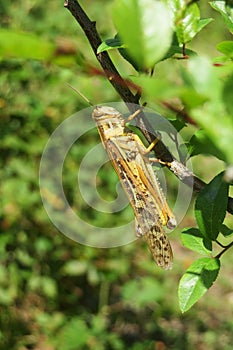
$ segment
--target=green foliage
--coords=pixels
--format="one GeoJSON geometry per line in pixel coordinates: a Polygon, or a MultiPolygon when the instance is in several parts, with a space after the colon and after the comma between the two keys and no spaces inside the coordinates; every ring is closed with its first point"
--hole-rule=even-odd
{"type": "MultiPolygon", "coordinates": [[[[227,91],[229,97],[225,100],[223,92],[230,76],[232,71],[232,66],[224,80],[221,76],[221,67],[219,70],[215,67],[212,66],[211,62],[204,58],[193,58],[188,65],[188,70],[184,72],[184,78],[188,86],[190,98],[193,92],[197,93],[208,100],[204,105],[198,104],[193,109],[189,107],[191,116],[204,131],[206,135],[220,152],[224,155],[224,160],[229,163],[232,163],[233,159],[231,150],[229,146],[233,130],[233,125],[231,115],[229,112],[230,108],[229,102],[232,96],[232,90],[227,91]]],[[[187,95],[185,95],[184,104],[186,101],[187,95]]]]}
{"type": "Polygon", "coordinates": [[[53,53],[55,49],[55,45],[45,41],[36,36],[29,33],[21,33],[10,30],[5,29],[1,29],[0,33],[1,49],[0,54],[2,58],[9,58],[13,57],[42,60],[50,60],[53,53]]]}
{"type": "MultiPolygon", "coordinates": [[[[105,13],[106,1],[85,2],[85,10],[97,24],[104,39],[112,36],[112,22],[119,36],[99,46],[99,52],[113,48],[118,49],[122,55],[140,74],[113,53],[114,61],[121,72],[142,88],[142,99],[172,120],[173,125],[184,135],[185,143],[192,152],[190,156],[204,157],[206,163],[193,171],[203,171],[203,178],[209,183],[196,199],[195,212],[198,227],[185,227],[181,237],[185,250],[179,248],[179,238],[170,238],[174,243],[174,269],[170,272],[161,271],[155,266],[143,241],[112,249],[96,249],[77,244],[60,234],[49,220],[41,202],[38,181],[39,162],[45,145],[52,132],[66,117],[87,106],[65,86],[67,82],[81,90],[95,103],[116,100],[116,94],[105,79],[92,73],[90,82],[90,68],[97,64],[83,34],[75,21],[59,2],[49,2],[21,1],[1,2],[0,7],[2,26],[0,33],[0,107],[1,111],[0,214],[0,349],[8,350],[29,349],[87,349],[134,350],[167,348],[177,350],[205,348],[231,350],[233,341],[232,304],[232,257],[227,253],[232,245],[232,216],[226,213],[228,192],[231,188],[220,171],[210,166],[216,159],[223,167],[232,164],[233,96],[232,39],[223,32],[225,27],[232,34],[232,7],[230,1],[214,1],[210,3],[219,18],[220,27],[215,27],[215,21],[211,23],[213,36],[202,30],[215,14],[206,1],[207,14],[202,14],[202,2],[176,1],[135,1],[115,1],[111,8],[112,18],[105,13]],[[210,42],[214,49],[202,56],[193,40],[197,35],[205,43],[210,42]],[[184,108],[189,119],[185,120],[164,105],[178,103],[178,109],[184,108]],[[219,285],[200,300],[214,282],[219,285]],[[155,75],[150,76],[145,73],[153,68],[155,75]],[[221,56],[215,57],[215,45],[221,56]],[[181,316],[178,303],[182,312],[190,311],[181,316]]],[[[107,218],[90,209],[83,201],[77,188],[76,178],[79,163],[98,138],[96,130],[85,135],[73,146],[64,166],[64,187],[72,207],[89,222],[110,227],[125,222],[131,214],[128,209],[107,218]]],[[[98,174],[102,194],[111,201],[115,193],[116,177],[107,164],[98,174]]],[[[187,216],[187,222],[193,222],[193,217],[187,216]]]]}
{"type": "Polygon", "coordinates": [[[122,57],[128,61],[137,71],[140,71],[142,69],[141,64],[138,65],[137,61],[135,61],[133,57],[132,57],[127,49],[125,44],[122,44],[122,42],[120,39],[118,34],[117,33],[113,39],[108,39],[102,42],[98,48],[97,53],[100,53],[105,51],[109,51],[117,48],[122,57]]]}
{"type": "Polygon", "coordinates": [[[179,291],[178,289],[180,306],[182,312],[186,311],[203,296],[217,278],[220,267],[219,259],[206,258],[202,258],[197,260],[190,266],[186,272],[182,277],[179,284],[179,291]]]}
{"type": "Polygon", "coordinates": [[[90,348],[94,346],[98,350],[103,350],[109,347],[116,349],[122,349],[123,344],[114,333],[110,334],[106,331],[107,321],[106,317],[100,314],[92,317],[89,327],[86,322],[77,317],[72,319],[62,330],[58,335],[56,340],[57,348],[58,350],[62,349],[66,350],[85,349],[89,346],[90,348]]]}
{"type": "MultiPolygon", "coordinates": [[[[126,1],[122,1],[116,1],[113,7],[113,18],[118,34],[112,39],[108,39],[99,46],[98,52],[108,51],[114,48],[118,48],[121,55],[138,71],[145,72],[153,68],[158,61],[171,57],[176,54],[182,54],[184,50],[178,46],[183,45],[189,42],[208,24],[213,20],[211,18],[205,19],[200,19],[200,10],[196,3],[190,4],[183,0],[167,0],[163,3],[149,0],[138,0],[126,1]],[[173,31],[177,34],[173,37],[173,31]]],[[[187,50],[185,54],[192,54],[193,50],[187,50]]]]}
{"type": "Polygon", "coordinates": [[[160,60],[168,50],[171,43],[173,32],[170,19],[170,10],[162,3],[149,0],[142,0],[138,1],[132,0],[128,1],[122,0],[120,1],[115,1],[113,9],[113,18],[118,34],[128,51],[130,55],[136,63],[140,71],[146,71],[149,69],[153,68],[154,64],[160,60]]]}
{"type": "MultiPolygon", "coordinates": [[[[220,173],[201,191],[196,200],[195,207],[195,215],[198,226],[198,229],[194,228],[185,229],[182,233],[182,242],[184,246],[201,254],[209,255],[210,253],[214,253],[213,242],[216,242],[218,237],[223,230],[222,223],[225,217],[226,213],[228,198],[228,193],[229,185],[223,181],[223,173],[220,173]]],[[[179,287],[179,298],[181,310],[186,311],[210,288],[217,277],[220,267],[220,263],[219,258],[214,259],[210,258],[203,258],[195,261],[181,279],[179,287]],[[209,276],[206,270],[212,271],[215,259],[218,266],[219,267],[214,269],[216,273],[209,272],[209,276]],[[208,279],[208,281],[203,281],[203,272],[208,279]]],[[[229,230],[225,230],[225,232],[229,232],[229,230]]]]}
{"type": "Polygon", "coordinates": [[[222,53],[226,56],[225,59],[226,60],[228,59],[229,60],[233,58],[233,42],[231,41],[224,41],[220,43],[217,46],[218,51],[222,53]]]}
{"type": "Polygon", "coordinates": [[[187,228],[182,231],[182,242],[184,246],[188,248],[201,254],[209,254],[212,250],[212,243],[211,239],[204,237],[200,230],[196,228],[187,228]]]}
{"type": "Polygon", "coordinates": [[[76,49],[74,45],[70,42],[63,42],[57,43],[53,43],[37,35],[31,33],[25,32],[18,32],[14,30],[10,29],[6,29],[2,28],[0,31],[0,40],[1,44],[0,51],[0,55],[2,59],[16,58],[21,59],[31,59],[58,64],[62,66],[67,66],[69,67],[75,64],[80,63],[81,59],[76,53],[76,49]]]}
{"type": "Polygon", "coordinates": [[[167,4],[168,3],[172,11],[174,24],[175,26],[175,30],[179,45],[180,44],[185,44],[191,41],[197,34],[199,32],[208,24],[213,20],[211,18],[205,19],[200,19],[200,11],[198,5],[195,3],[188,2],[184,0],[167,0],[167,4]]]}
{"type": "Polygon", "coordinates": [[[211,1],[210,4],[213,8],[221,14],[230,32],[233,34],[233,12],[232,5],[231,1],[211,1]]]}
{"type": "Polygon", "coordinates": [[[127,303],[133,304],[135,308],[139,308],[146,304],[151,305],[151,307],[155,306],[157,302],[161,301],[162,295],[162,291],[160,287],[159,286],[159,282],[155,280],[150,277],[145,277],[142,279],[129,281],[122,289],[122,296],[123,300],[127,303]]]}
{"type": "Polygon", "coordinates": [[[198,196],[196,200],[195,209],[195,214],[197,223],[201,233],[205,237],[215,241],[219,233],[220,227],[225,217],[226,213],[228,197],[228,191],[229,185],[223,181],[223,174],[221,173],[214,178],[201,192],[198,196]]]}
{"type": "Polygon", "coordinates": [[[223,153],[217,149],[216,148],[216,147],[211,140],[212,139],[209,139],[204,131],[205,130],[200,129],[193,135],[187,144],[187,146],[189,149],[191,156],[194,156],[200,154],[208,154],[213,155],[217,158],[223,161],[225,157],[223,153]]]}

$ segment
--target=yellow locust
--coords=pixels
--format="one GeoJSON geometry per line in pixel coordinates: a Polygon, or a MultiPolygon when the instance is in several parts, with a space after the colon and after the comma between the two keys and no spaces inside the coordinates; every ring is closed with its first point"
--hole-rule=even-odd
{"type": "MultiPolygon", "coordinates": [[[[163,226],[167,226],[169,229],[176,227],[176,221],[174,215],[169,207],[151,162],[147,155],[154,146],[157,140],[151,144],[147,149],[137,134],[127,129],[125,125],[125,120],[122,115],[115,109],[111,107],[103,106],[100,107],[96,106],[92,115],[97,125],[100,136],[103,144],[113,165],[133,209],[135,215],[136,235],[140,237],[144,237],[157,264],[164,269],[170,269],[172,265],[173,256],[171,247],[163,226]]],[[[129,120],[134,119],[134,114],[127,119],[129,120]]],[[[135,116],[139,113],[135,112],[135,116]]]]}

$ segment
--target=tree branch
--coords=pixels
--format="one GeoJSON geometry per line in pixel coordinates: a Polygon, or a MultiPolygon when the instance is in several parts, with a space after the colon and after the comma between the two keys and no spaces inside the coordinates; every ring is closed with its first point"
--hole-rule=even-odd
{"type": "Polygon", "coordinates": [[[97,54],[97,50],[102,41],[96,29],[96,23],[90,20],[80,5],[76,0],[65,0],[64,6],[69,10],[76,20],[80,25],[84,32],[99,62],[102,67],[105,74],[107,78],[121,97],[124,102],[128,102],[138,104],[139,102],[139,97],[133,94],[126,85],[125,81],[120,75],[116,68],[112,62],[107,52],[104,52],[97,54]]]}
{"type": "MultiPolygon", "coordinates": [[[[135,108],[132,104],[139,104],[140,95],[139,91],[134,95],[129,88],[130,84],[127,84],[127,81],[122,78],[110,58],[107,52],[104,52],[97,54],[97,50],[102,41],[96,29],[96,23],[90,20],[82,8],[77,0],[65,0],[64,7],[68,9],[82,28],[93,50],[95,55],[101,66],[105,75],[109,81],[125,103],[126,103],[131,113],[135,112],[135,108]]],[[[154,149],[157,157],[162,160],[171,171],[184,183],[193,188],[194,192],[200,192],[205,187],[205,183],[194,175],[185,165],[176,160],[160,139],[154,149]]],[[[147,140],[151,143],[155,139],[156,135],[152,127],[141,111],[137,119],[137,125],[142,131],[147,140]]],[[[228,203],[228,211],[233,215],[233,198],[229,198],[228,203]]]]}
{"type": "Polygon", "coordinates": [[[215,258],[216,258],[220,259],[222,255],[226,252],[233,246],[233,242],[232,242],[226,246],[223,246],[221,243],[220,245],[218,241],[217,243],[224,248],[215,258]]]}

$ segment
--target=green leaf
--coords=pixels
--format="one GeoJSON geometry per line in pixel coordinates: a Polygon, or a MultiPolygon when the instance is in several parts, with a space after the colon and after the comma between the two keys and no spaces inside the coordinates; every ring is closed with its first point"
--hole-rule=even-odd
{"type": "MultiPolygon", "coordinates": [[[[169,121],[169,123],[171,123],[173,127],[177,130],[177,132],[181,131],[186,125],[186,124],[183,120],[177,119],[168,119],[169,121]]],[[[179,149],[181,149],[180,147],[179,149]]],[[[181,146],[182,148],[182,145],[181,146]]]]}
{"type": "Polygon", "coordinates": [[[209,154],[214,156],[221,160],[225,160],[225,156],[216,146],[212,141],[206,134],[204,130],[198,130],[191,138],[189,142],[189,147],[190,145],[192,150],[191,152],[191,156],[194,156],[200,154],[209,154]]]}
{"type": "Polygon", "coordinates": [[[225,55],[229,58],[232,59],[233,57],[233,41],[224,41],[222,42],[221,42],[216,46],[217,50],[225,55]]]}
{"type": "Polygon", "coordinates": [[[202,110],[200,109],[196,109],[191,112],[192,118],[198,122],[198,125],[204,129],[207,136],[213,142],[215,146],[218,150],[218,157],[220,156],[228,164],[233,164],[233,154],[232,150],[230,146],[232,141],[233,129],[233,121],[231,116],[227,114],[223,115],[224,111],[217,108],[217,104],[215,112],[213,109],[215,103],[211,104],[204,106],[202,110]]]}
{"type": "Polygon", "coordinates": [[[216,98],[220,95],[221,84],[216,73],[216,69],[212,66],[212,62],[206,57],[196,57],[196,56],[189,59],[187,65],[187,69],[182,69],[181,73],[185,82],[188,87],[192,88],[204,98],[216,98]]]}
{"type": "Polygon", "coordinates": [[[35,35],[30,33],[18,32],[8,29],[0,29],[0,56],[4,58],[14,57],[30,59],[46,60],[50,60],[55,50],[55,45],[35,35]]]}
{"type": "Polygon", "coordinates": [[[212,243],[210,239],[204,238],[199,229],[193,228],[183,229],[181,239],[182,239],[182,243],[185,247],[190,249],[201,254],[209,254],[212,250],[212,243]]]}
{"type": "Polygon", "coordinates": [[[223,181],[223,173],[220,173],[200,192],[196,200],[195,207],[195,216],[200,230],[204,237],[208,238],[212,240],[216,240],[222,223],[225,217],[227,207],[228,197],[228,191],[229,185],[223,181]]]}
{"type": "Polygon", "coordinates": [[[173,31],[171,23],[171,15],[166,5],[160,2],[149,0],[119,0],[114,2],[113,11],[113,19],[120,38],[125,45],[131,57],[137,64],[141,71],[147,70],[153,67],[155,63],[162,59],[168,50],[172,41],[172,37],[173,31]]]}
{"type": "Polygon", "coordinates": [[[123,44],[122,43],[118,37],[115,37],[111,39],[107,39],[100,44],[97,50],[97,53],[99,53],[110,50],[118,48],[122,48],[126,46],[123,44]]]}
{"type": "Polygon", "coordinates": [[[207,18],[203,19],[200,19],[198,23],[198,32],[199,32],[207,25],[213,21],[213,18],[207,18]]]}
{"type": "Polygon", "coordinates": [[[184,87],[186,88],[181,89],[179,95],[181,99],[185,106],[191,109],[198,106],[202,106],[204,102],[205,102],[208,100],[206,96],[204,96],[191,88],[184,87]]]}
{"type": "Polygon", "coordinates": [[[213,8],[221,14],[230,32],[233,34],[233,12],[231,7],[226,5],[226,2],[221,0],[222,1],[211,1],[210,4],[213,8]]]}
{"type": "Polygon", "coordinates": [[[169,98],[176,97],[180,88],[174,84],[171,84],[168,80],[156,78],[156,79],[152,77],[152,78],[145,75],[141,75],[137,77],[131,77],[131,80],[136,84],[142,88],[142,92],[144,97],[149,100],[151,99],[156,100],[168,99],[169,98]]]}
{"type": "Polygon", "coordinates": [[[228,237],[228,236],[232,235],[233,231],[233,229],[230,228],[223,224],[220,229],[221,232],[224,237],[228,237]]]}
{"type": "Polygon", "coordinates": [[[231,115],[227,113],[225,105],[222,100],[222,93],[224,80],[218,77],[219,72],[218,68],[212,66],[212,63],[207,58],[201,57],[194,57],[189,60],[187,70],[183,70],[183,78],[190,89],[195,89],[195,91],[207,99],[207,102],[195,108],[190,109],[190,115],[205,132],[205,133],[222,155],[224,155],[224,161],[230,164],[233,163],[233,152],[229,146],[232,142],[233,128],[233,119],[231,115]]]}
{"type": "Polygon", "coordinates": [[[97,52],[98,53],[115,49],[119,49],[118,50],[121,56],[131,64],[135,69],[135,70],[140,71],[140,68],[135,61],[130,55],[128,50],[125,48],[125,44],[122,44],[122,42],[120,39],[118,34],[116,34],[116,36],[112,39],[108,39],[101,43],[102,44],[98,47],[97,52]]]}
{"type": "Polygon", "coordinates": [[[193,263],[182,277],[179,284],[178,292],[180,308],[182,312],[185,312],[193,306],[206,292],[210,288],[217,277],[220,267],[220,263],[219,259],[205,258],[201,258],[193,263]]]}
{"type": "Polygon", "coordinates": [[[121,56],[133,66],[136,71],[141,72],[145,72],[144,68],[143,71],[140,66],[136,60],[131,56],[129,52],[126,48],[122,47],[123,48],[119,48],[118,50],[121,56]]]}
{"type": "Polygon", "coordinates": [[[184,0],[167,0],[167,4],[168,3],[173,13],[173,17],[175,28],[176,33],[179,44],[185,44],[192,40],[199,31],[203,29],[206,25],[212,21],[212,18],[204,19],[200,19],[200,12],[199,7],[195,3],[190,5],[184,0]]]}

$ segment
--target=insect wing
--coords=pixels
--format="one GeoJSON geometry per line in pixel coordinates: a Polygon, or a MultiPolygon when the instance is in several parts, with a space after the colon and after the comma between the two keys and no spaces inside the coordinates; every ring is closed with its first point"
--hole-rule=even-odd
{"type": "MultiPolygon", "coordinates": [[[[150,250],[152,255],[158,266],[159,266],[165,269],[170,269],[172,268],[173,256],[172,250],[168,239],[164,230],[162,226],[155,223],[145,235],[144,233],[144,237],[150,250]]],[[[142,231],[141,227],[137,221],[136,223],[136,229],[137,235],[142,235],[143,229],[142,231]]]]}
{"type": "Polygon", "coordinates": [[[158,265],[166,269],[172,268],[172,252],[170,244],[162,226],[161,218],[155,201],[145,183],[144,178],[148,173],[144,174],[141,164],[144,160],[138,161],[139,158],[137,150],[137,144],[131,142],[133,138],[128,135],[120,137],[113,138],[105,143],[106,148],[110,158],[126,193],[129,199],[135,214],[136,226],[136,236],[144,236],[153,256],[154,259],[158,265]]]}
{"type": "Polygon", "coordinates": [[[150,194],[151,194],[151,198],[154,202],[154,206],[156,207],[159,214],[159,217],[163,226],[166,226],[171,229],[176,227],[176,222],[175,217],[167,203],[166,199],[158,179],[156,174],[149,159],[145,155],[146,148],[142,143],[140,139],[137,135],[133,135],[135,141],[135,145],[137,145],[138,149],[137,155],[135,160],[137,165],[138,170],[140,173],[140,177],[145,186],[150,194]]]}

